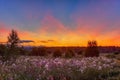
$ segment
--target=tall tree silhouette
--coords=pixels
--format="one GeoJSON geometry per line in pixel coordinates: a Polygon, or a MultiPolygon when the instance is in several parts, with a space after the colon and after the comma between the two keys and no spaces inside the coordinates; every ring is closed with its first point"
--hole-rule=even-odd
{"type": "Polygon", "coordinates": [[[11,61],[15,61],[19,52],[18,44],[19,42],[19,38],[17,32],[14,30],[12,30],[8,37],[8,40],[7,45],[0,45],[0,50],[1,58],[0,59],[4,62],[5,62],[9,60],[13,59],[15,59],[11,61]]]}
{"type": "Polygon", "coordinates": [[[18,45],[18,44],[20,40],[18,36],[17,31],[13,30],[12,30],[8,37],[8,50],[7,55],[9,58],[10,59],[14,59],[11,61],[15,61],[17,59],[18,55],[20,52],[18,45]]]}
{"type": "Polygon", "coordinates": [[[8,43],[12,49],[13,48],[16,47],[18,45],[19,39],[17,32],[14,30],[12,30],[8,37],[8,43]]]}

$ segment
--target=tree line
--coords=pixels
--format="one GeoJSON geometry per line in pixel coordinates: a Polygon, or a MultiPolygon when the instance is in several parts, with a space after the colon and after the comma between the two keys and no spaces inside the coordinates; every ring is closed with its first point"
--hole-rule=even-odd
{"type": "MultiPolygon", "coordinates": [[[[16,30],[11,30],[10,34],[8,36],[7,44],[6,45],[4,44],[0,44],[0,58],[2,61],[6,61],[12,59],[16,59],[18,55],[26,55],[26,54],[27,52],[24,48],[19,46],[20,38],[19,38],[16,30]]],[[[88,41],[88,44],[84,52],[82,51],[79,52],[78,55],[80,54],[84,54],[84,57],[98,57],[99,55],[99,51],[97,46],[97,42],[95,41],[88,41]]],[[[44,47],[40,48],[41,47],[33,47],[32,49],[27,55],[36,56],[44,56],[48,55],[49,51],[48,53],[44,47]]],[[[63,57],[68,57],[70,58],[76,55],[74,51],[72,50],[67,49],[65,52],[66,53],[61,53],[63,52],[59,49],[58,49],[54,51],[52,55],[54,57],[59,57],[63,55],[65,56],[63,57]]]]}

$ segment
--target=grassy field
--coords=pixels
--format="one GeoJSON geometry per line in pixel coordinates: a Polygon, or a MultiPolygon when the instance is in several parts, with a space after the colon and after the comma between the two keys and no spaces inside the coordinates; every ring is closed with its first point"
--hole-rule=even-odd
{"type": "Polygon", "coordinates": [[[0,80],[120,80],[120,55],[108,54],[103,54],[99,57],[79,58],[72,57],[74,58],[58,58],[48,57],[30,56],[21,56],[15,61],[10,61],[3,63],[4,62],[0,61],[0,80]]]}

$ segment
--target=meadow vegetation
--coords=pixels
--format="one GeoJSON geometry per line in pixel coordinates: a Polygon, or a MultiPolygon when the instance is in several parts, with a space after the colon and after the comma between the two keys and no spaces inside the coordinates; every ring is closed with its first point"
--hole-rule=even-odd
{"type": "Polygon", "coordinates": [[[88,41],[88,45],[84,51],[80,50],[77,52],[76,52],[71,49],[67,49],[67,48],[63,51],[60,49],[53,50],[52,52],[45,49],[47,48],[43,47],[33,47],[32,50],[28,51],[26,50],[21,46],[19,46],[19,44],[20,40],[16,31],[14,30],[12,30],[8,37],[8,41],[6,45],[2,44],[0,44],[0,80],[120,80],[120,56],[119,52],[115,52],[111,54],[108,54],[104,56],[101,56],[97,46],[97,42],[95,41],[88,41]]]}

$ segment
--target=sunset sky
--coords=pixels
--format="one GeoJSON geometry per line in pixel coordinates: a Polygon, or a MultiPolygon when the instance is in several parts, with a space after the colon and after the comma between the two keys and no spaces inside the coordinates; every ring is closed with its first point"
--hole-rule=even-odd
{"type": "Polygon", "coordinates": [[[37,46],[41,45],[46,46],[86,46],[88,40],[96,40],[98,43],[98,45],[105,46],[120,46],[120,0],[0,0],[0,42],[5,42],[7,41],[7,37],[11,30],[11,29],[15,29],[17,31],[20,38],[22,40],[30,42],[31,43],[24,43],[24,45],[32,45],[37,46]]]}

